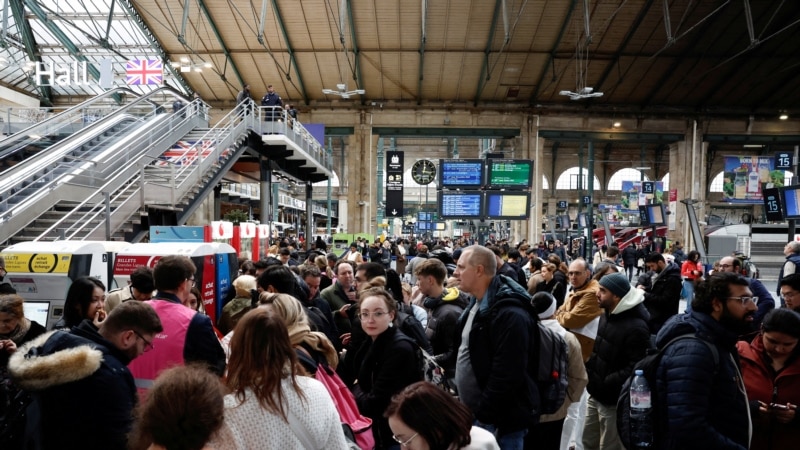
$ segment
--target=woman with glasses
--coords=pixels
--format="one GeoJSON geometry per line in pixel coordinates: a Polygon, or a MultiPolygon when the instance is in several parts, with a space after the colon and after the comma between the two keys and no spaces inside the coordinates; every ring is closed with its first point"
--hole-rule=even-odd
{"type": "Polygon", "coordinates": [[[62,318],[57,321],[53,328],[57,330],[64,329],[68,330],[76,326],[86,319],[94,322],[96,326],[105,319],[107,314],[104,309],[105,295],[106,290],[104,284],[98,279],[93,277],[85,276],[77,279],[70,285],[66,297],[64,307],[64,312],[62,318]]]}
{"type": "Polygon", "coordinates": [[[800,314],[789,309],[781,308],[770,311],[762,322],[761,331],[750,343],[743,341],[737,343],[742,369],[742,373],[749,401],[753,427],[751,450],[785,449],[794,447],[800,439],[800,421],[797,414],[797,407],[800,403],[800,348],[798,344],[800,337],[800,314]]]}
{"type": "Polygon", "coordinates": [[[236,326],[231,341],[231,351],[226,384],[231,393],[225,396],[225,418],[223,426],[212,445],[215,450],[237,449],[276,450],[328,449],[343,450],[347,448],[338,413],[325,387],[317,380],[299,375],[297,358],[285,323],[278,315],[265,308],[256,308],[245,314],[236,326]]]}
{"type": "Polygon", "coordinates": [[[383,414],[390,402],[392,397],[408,385],[421,380],[418,357],[419,349],[415,342],[400,331],[396,323],[397,303],[389,292],[379,287],[372,287],[359,292],[358,313],[362,328],[368,337],[354,355],[354,366],[357,371],[357,377],[352,388],[360,412],[373,420],[373,430],[377,449],[397,448],[388,421],[383,414]]]}
{"type": "Polygon", "coordinates": [[[500,450],[495,438],[489,431],[473,425],[473,416],[468,407],[447,393],[430,383],[421,381],[407,387],[393,398],[385,413],[395,441],[404,449],[452,450],[500,450]]]}

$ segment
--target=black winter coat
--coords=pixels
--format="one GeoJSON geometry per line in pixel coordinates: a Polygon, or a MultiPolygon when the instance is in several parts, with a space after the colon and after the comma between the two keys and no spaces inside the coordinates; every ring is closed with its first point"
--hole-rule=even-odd
{"type": "Polygon", "coordinates": [[[413,342],[394,326],[379,335],[375,341],[369,339],[356,351],[355,359],[358,370],[358,380],[354,392],[359,410],[364,415],[373,419],[373,430],[377,448],[386,448],[397,443],[392,439],[392,432],[383,414],[389,404],[392,397],[407,386],[422,379],[413,342]]]}
{"type": "Polygon", "coordinates": [[[133,423],[133,409],[137,400],[136,389],[132,375],[126,366],[130,361],[129,357],[103,338],[89,321],[83,321],[70,333],[59,331],[41,336],[22,347],[10,361],[9,368],[14,379],[20,387],[36,392],[40,403],[42,424],[41,433],[44,449],[116,449],[123,450],[127,448],[126,437],[133,423]]]}
{"type": "MultiPolygon", "coordinates": [[[[648,324],[649,314],[642,303],[638,303],[631,308],[619,313],[610,313],[606,312],[600,316],[600,321],[592,355],[586,363],[586,367],[589,380],[587,388],[592,397],[606,406],[616,406],[623,384],[632,372],[634,365],[646,355],[647,350],[650,346],[650,334],[648,324]]],[[[641,291],[638,292],[639,302],[641,302],[641,291]]]]}
{"type": "Polygon", "coordinates": [[[623,249],[621,254],[624,266],[627,267],[636,267],[637,263],[637,252],[636,248],[632,245],[628,245],[623,249]]]}
{"type": "Polygon", "coordinates": [[[429,339],[435,358],[443,367],[448,378],[453,378],[455,371],[455,359],[452,354],[458,350],[454,346],[456,328],[458,320],[468,303],[468,298],[455,288],[444,289],[441,296],[435,298],[427,297],[423,300],[423,306],[430,311],[426,330],[426,334],[429,339]]]}
{"type": "MultiPolygon", "coordinates": [[[[538,416],[539,399],[537,388],[529,373],[538,361],[529,361],[529,346],[539,344],[536,340],[536,323],[529,311],[530,297],[518,283],[502,275],[496,275],[490,286],[486,304],[482,304],[474,319],[472,328],[469,334],[469,350],[473,371],[482,392],[478,408],[473,413],[478,421],[496,426],[500,435],[525,429],[534,424],[538,416]]],[[[462,333],[470,310],[477,300],[473,297],[459,320],[454,345],[457,350],[460,345],[462,333]]]]}
{"type": "Polygon", "coordinates": [[[677,336],[692,333],[716,346],[719,356],[719,366],[715,368],[713,354],[706,344],[694,339],[684,339],[672,344],[664,351],[657,373],[656,404],[659,408],[658,417],[664,417],[665,435],[662,441],[656,443],[658,449],[705,450],[745,450],[748,446],[749,417],[747,407],[747,399],[739,365],[739,357],[735,345],[737,336],[707,314],[693,312],[676,316],[668,321],[657,336],[656,344],[660,348],[677,336]]]}
{"type": "Polygon", "coordinates": [[[651,317],[649,322],[651,334],[657,334],[663,325],[669,318],[678,313],[681,289],[682,291],[682,279],[680,273],[680,269],[675,263],[669,263],[655,279],[654,283],[645,291],[645,305],[649,312],[651,317]]]}

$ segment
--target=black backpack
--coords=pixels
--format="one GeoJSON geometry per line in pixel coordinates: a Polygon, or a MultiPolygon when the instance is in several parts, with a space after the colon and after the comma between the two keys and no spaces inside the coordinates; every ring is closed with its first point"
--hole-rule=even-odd
{"type": "Polygon", "coordinates": [[[719,354],[715,345],[693,334],[689,333],[675,337],[659,349],[650,349],[647,355],[635,365],[631,373],[623,385],[617,404],[617,431],[625,448],[634,448],[631,439],[632,433],[630,415],[630,387],[635,376],[636,370],[641,370],[651,392],[651,418],[653,426],[654,441],[661,441],[665,433],[663,426],[666,422],[665,418],[659,417],[661,408],[658,407],[658,396],[656,390],[657,370],[665,349],[678,340],[689,339],[696,339],[704,343],[712,352],[714,363],[714,374],[716,375],[719,369],[719,354]]]}
{"type": "Polygon", "coordinates": [[[413,315],[412,307],[401,302],[398,302],[397,319],[399,324],[399,329],[407,336],[414,340],[417,346],[424,350],[429,354],[433,353],[431,345],[423,327],[419,320],[413,315]]]}
{"type": "Polygon", "coordinates": [[[536,323],[536,334],[529,349],[529,366],[528,370],[537,387],[539,402],[537,410],[537,416],[543,414],[553,414],[558,411],[566,399],[568,384],[567,372],[568,364],[567,344],[564,338],[541,323],[537,313],[532,305],[525,303],[523,308],[536,323]]]}

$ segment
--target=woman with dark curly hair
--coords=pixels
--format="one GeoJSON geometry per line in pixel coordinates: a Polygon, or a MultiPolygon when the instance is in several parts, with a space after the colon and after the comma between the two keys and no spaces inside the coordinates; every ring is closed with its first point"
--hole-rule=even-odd
{"type": "Polygon", "coordinates": [[[107,314],[104,307],[106,287],[99,279],[93,277],[85,276],[77,279],[70,285],[65,300],[63,317],[54,325],[53,329],[70,329],[86,319],[93,321],[97,325],[104,320],[107,314]]]}
{"type": "Polygon", "coordinates": [[[146,401],[137,412],[137,421],[131,434],[129,446],[130,450],[196,450],[211,449],[206,445],[221,427],[224,419],[223,387],[219,378],[203,367],[190,365],[171,368],[161,373],[149,393],[146,401]]]}
{"type": "Polygon", "coordinates": [[[439,450],[500,450],[493,435],[488,431],[473,425],[473,417],[468,407],[431,383],[421,381],[408,386],[400,393],[394,397],[384,413],[393,434],[392,438],[404,448],[439,450]]]}

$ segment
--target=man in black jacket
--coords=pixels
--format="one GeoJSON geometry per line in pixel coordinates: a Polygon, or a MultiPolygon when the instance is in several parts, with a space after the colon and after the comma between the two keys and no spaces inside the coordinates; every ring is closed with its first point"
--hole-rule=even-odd
{"type": "Polygon", "coordinates": [[[638,361],[644,357],[650,345],[650,334],[648,324],[649,314],[643,304],[644,296],[643,291],[631,287],[625,275],[617,272],[608,274],[600,279],[597,295],[600,306],[605,312],[601,316],[593,352],[586,365],[589,382],[587,388],[590,395],[587,405],[586,419],[582,437],[584,449],[623,449],[616,425],[616,405],[622,386],[638,361]]]}
{"type": "Polygon", "coordinates": [[[457,350],[456,375],[455,380],[460,398],[474,413],[478,425],[496,433],[500,448],[522,449],[524,436],[528,428],[535,422],[539,404],[538,391],[529,373],[529,346],[538,344],[535,339],[537,325],[527,310],[530,306],[530,298],[524,288],[501,275],[496,275],[497,266],[494,253],[486,247],[475,245],[465,248],[459,259],[454,275],[460,282],[460,288],[471,295],[470,302],[458,322],[454,346],[457,350]]]}
{"type": "Polygon", "coordinates": [[[747,331],[757,310],[747,279],[732,273],[718,273],[697,284],[691,314],[677,315],[667,322],[657,336],[656,344],[660,348],[665,347],[657,371],[656,386],[651,388],[657,397],[654,403],[658,409],[653,416],[659,420],[654,429],[663,431],[655,435],[653,448],[669,450],[700,450],[721,449],[744,450],[749,447],[751,430],[750,411],[735,344],[737,336],[747,331]],[[697,338],[679,340],[667,346],[675,337],[692,334],[697,338]]]}
{"type": "Polygon", "coordinates": [[[127,448],[127,436],[133,421],[133,411],[137,398],[133,376],[126,366],[133,360],[153,348],[154,337],[163,330],[159,317],[151,306],[144,302],[125,302],[114,309],[97,329],[89,320],[85,320],[70,332],[58,331],[43,335],[24,345],[11,357],[9,368],[14,381],[22,388],[33,392],[41,414],[39,425],[33,429],[26,430],[45,450],[67,448],[123,450],[127,448]]]}
{"type": "Polygon", "coordinates": [[[651,334],[656,335],[665,322],[672,316],[678,313],[682,281],[679,267],[673,262],[668,263],[660,253],[651,253],[645,259],[645,263],[649,271],[644,277],[644,284],[638,284],[637,288],[645,290],[645,306],[650,314],[650,326],[651,334]]]}

